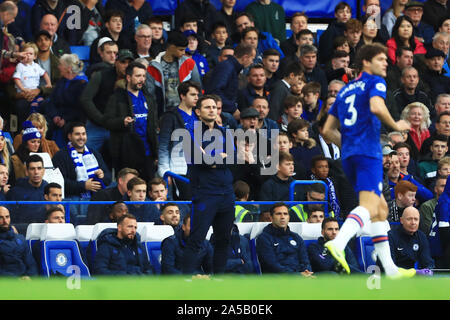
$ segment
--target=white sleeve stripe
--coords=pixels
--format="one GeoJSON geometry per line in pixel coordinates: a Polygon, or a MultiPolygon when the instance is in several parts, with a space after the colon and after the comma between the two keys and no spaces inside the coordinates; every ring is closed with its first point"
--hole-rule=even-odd
{"type": "Polygon", "coordinates": [[[450,223],[448,222],[446,222],[440,221],[438,225],[438,227],[450,227],[450,223]]]}

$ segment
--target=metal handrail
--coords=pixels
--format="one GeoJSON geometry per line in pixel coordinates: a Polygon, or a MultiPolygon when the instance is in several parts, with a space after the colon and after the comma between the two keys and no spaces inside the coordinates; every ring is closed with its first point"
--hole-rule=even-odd
{"type": "Polygon", "coordinates": [[[174,173],[170,171],[168,171],[164,173],[163,178],[165,181],[167,186],[168,184],[168,178],[169,176],[175,179],[177,179],[187,184],[191,183],[189,179],[174,173]]]}

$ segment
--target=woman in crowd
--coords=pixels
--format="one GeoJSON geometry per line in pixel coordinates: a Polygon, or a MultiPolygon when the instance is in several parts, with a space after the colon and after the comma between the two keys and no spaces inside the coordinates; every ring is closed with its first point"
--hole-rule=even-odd
{"type": "MultiPolygon", "coordinates": [[[[47,122],[45,118],[42,114],[38,113],[33,113],[26,119],[31,122],[36,129],[38,130],[41,135],[41,146],[42,152],[45,152],[49,154],[52,159],[55,153],[60,150],[53,140],[48,140],[45,138],[47,133],[48,128],[47,126],[47,122]]],[[[14,149],[17,149],[22,143],[22,139],[23,133],[19,133],[14,139],[14,149]]]]}
{"type": "Polygon", "coordinates": [[[419,152],[421,148],[424,141],[429,137],[430,137],[430,133],[428,129],[431,123],[429,112],[428,108],[422,103],[418,102],[414,102],[407,105],[401,114],[401,119],[405,120],[411,125],[411,129],[408,134],[406,142],[410,145],[411,149],[411,158],[417,161],[418,160],[419,152]]]}
{"type": "Polygon", "coordinates": [[[37,128],[32,125],[31,121],[25,121],[23,124],[23,131],[22,142],[16,151],[11,157],[12,164],[13,164],[15,179],[26,177],[26,166],[25,164],[30,153],[38,153],[42,152],[41,145],[41,134],[37,128]]]}
{"type": "Polygon", "coordinates": [[[46,117],[49,125],[50,136],[57,144],[60,148],[64,147],[66,138],[63,136],[64,128],[67,123],[76,121],[85,122],[86,118],[79,100],[82,93],[87,84],[88,80],[83,71],[84,63],[80,60],[76,54],[64,54],[60,59],[58,67],[62,78],[57,82],[51,95],[44,108],[46,117]]]}
{"type": "Polygon", "coordinates": [[[424,46],[420,41],[415,38],[413,28],[413,23],[411,19],[407,16],[400,16],[397,20],[393,28],[392,33],[392,38],[387,41],[386,45],[388,49],[388,56],[392,64],[396,64],[396,49],[403,46],[412,48],[414,55],[419,54],[426,54],[426,50],[424,46]]]}

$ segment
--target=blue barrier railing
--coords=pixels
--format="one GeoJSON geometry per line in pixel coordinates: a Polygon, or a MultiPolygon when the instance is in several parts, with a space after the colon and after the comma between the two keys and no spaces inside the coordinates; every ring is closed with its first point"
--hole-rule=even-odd
{"type": "Polygon", "coordinates": [[[168,181],[168,177],[172,177],[173,178],[181,181],[187,184],[191,183],[189,179],[174,173],[170,171],[168,171],[164,174],[163,178],[165,181],[167,186],[168,184],[169,186],[168,181]]]}
{"type": "MultiPolygon", "coordinates": [[[[61,202],[53,201],[0,201],[0,205],[58,205],[60,204],[64,206],[65,210],[65,219],[66,223],[70,223],[70,205],[109,205],[115,203],[115,201],[59,201],[61,202]]],[[[124,201],[125,204],[164,204],[168,203],[185,204],[190,205],[193,201],[124,201]]],[[[280,201],[236,201],[236,205],[272,205],[280,201]]],[[[288,205],[305,204],[323,204],[325,201],[282,201],[288,205]]],[[[326,217],[328,212],[328,211],[324,211],[326,217]]],[[[327,210],[327,205],[325,209],[327,210]]]]}
{"type": "Polygon", "coordinates": [[[325,182],[318,180],[295,180],[290,184],[289,195],[289,200],[292,201],[294,200],[295,190],[295,186],[300,185],[309,185],[319,183],[325,186],[325,199],[324,201],[316,202],[305,202],[308,204],[313,204],[315,203],[324,204],[325,215],[329,214],[328,213],[328,186],[325,182]]]}

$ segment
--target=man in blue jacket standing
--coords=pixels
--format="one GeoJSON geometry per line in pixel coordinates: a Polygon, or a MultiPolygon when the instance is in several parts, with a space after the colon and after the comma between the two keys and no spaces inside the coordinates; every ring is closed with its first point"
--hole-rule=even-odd
{"type": "Polygon", "coordinates": [[[261,266],[262,273],[299,273],[303,276],[308,277],[313,274],[307,252],[306,246],[302,238],[298,234],[291,231],[288,226],[289,220],[289,207],[280,201],[271,208],[270,213],[272,219],[272,223],[265,227],[260,235],[256,238],[256,250],[261,266]]]}
{"type": "Polygon", "coordinates": [[[191,230],[184,253],[182,271],[186,274],[193,274],[196,266],[196,258],[201,248],[202,243],[211,225],[216,236],[213,261],[213,272],[216,274],[225,272],[232,228],[235,216],[234,210],[235,200],[233,185],[233,176],[226,162],[228,157],[234,157],[231,161],[235,159],[234,154],[233,136],[228,136],[225,129],[217,125],[217,106],[213,97],[206,95],[198,100],[195,111],[201,121],[195,122],[191,146],[191,150],[185,150],[185,154],[190,153],[190,164],[188,170],[192,193],[192,212],[190,226],[191,230]],[[233,150],[228,150],[230,142],[233,150]]]}
{"type": "Polygon", "coordinates": [[[239,44],[234,50],[234,56],[228,56],[228,59],[219,63],[213,70],[209,81],[205,85],[205,90],[207,94],[216,94],[221,97],[223,105],[222,111],[230,113],[238,120],[240,112],[239,112],[237,104],[238,88],[238,76],[242,69],[249,67],[253,62],[256,55],[256,50],[251,45],[245,44],[239,44]]]}
{"type": "Polygon", "coordinates": [[[154,274],[150,264],[144,247],[137,232],[137,225],[136,218],[130,214],[125,214],[118,219],[117,225],[117,229],[113,228],[106,229],[102,231],[97,239],[97,245],[98,249],[95,257],[93,269],[95,274],[104,275],[143,275],[154,274]]]}
{"type": "Polygon", "coordinates": [[[26,278],[37,275],[37,267],[27,243],[22,235],[16,233],[11,226],[10,214],[7,208],[0,206],[0,240],[1,244],[0,249],[0,276],[21,276],[22,278],[26,278]]]}
{"type": "MultiPolygon", "coordinates": [[[[332,217],[328,217],[323,220],[322,225],[322,237],[319,238],[317,243],[313,243],[308,246],[308,252],[309,258],[311,262],[312,268],[315,272],[340,272],[339,268],[336,268],[336,260],[330,255],[324,255],[324,243],[328,241],[333,240],[337,235],[339,231],[339,225],[337,219],[332,217]]],[[[353,273],[357,273],[361,272],[358,266],[357,260],[354,255],[349,246],[345,247],[345,255],[351,271],[353,273]]]]}

